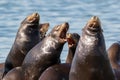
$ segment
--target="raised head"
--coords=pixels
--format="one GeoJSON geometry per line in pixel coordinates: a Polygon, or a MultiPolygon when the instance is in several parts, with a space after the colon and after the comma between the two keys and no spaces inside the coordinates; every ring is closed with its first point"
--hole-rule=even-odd
{"type": "Polygon", "coordinates": [[[70,33],[67,33],[66,37],[67,39],[69,49],[71,47],[76,47],[80,37],[77,33],[72,33],[74,34],[70,33]]]}
{"type": "Polygon", "coordinates": [[[52,37],[56,37],[59,41],[61,43],[65,43],[66,41],[66,34],[69,28],[69,24],[66,22],[60,25],[55,26],[50,33],[50,34],[52,37]]]}
{"type": "Polygon", "coordinates": [[[49,23],[44,23],[39,25],[40,38],[41,39],[43,39],[45,37],[46,33],[47,32],[49,27],[49,23]]]}
{"type": "Polygon", "coordinates": [[[96,32],[102,32],[100,19],[96,16],[95,16],[91,17],[91,18],[87,23],[85,27],[86,29],[87,27],[87,31],[86,32],[91,34],[92,35],[96,34],[96,32]]]}
{"type": "Polygon", "coordinates": [[[67,38],[68,46],[69,48],[67,57],[66,62],[67,63],[72,63],[73,58],[76,50],[76,48],[78,44],[80,36],[76,33],[70,34],[72,33],[67,33],[66,38],[67,38]]]}
{"type": "Polygon", "coordinates": [[[40,18],[38,17],[40,17],[38,13],[34,13],[32,14],[28,16],[27,15],[26,21],[29,23],[38,23],[40,18]]]}

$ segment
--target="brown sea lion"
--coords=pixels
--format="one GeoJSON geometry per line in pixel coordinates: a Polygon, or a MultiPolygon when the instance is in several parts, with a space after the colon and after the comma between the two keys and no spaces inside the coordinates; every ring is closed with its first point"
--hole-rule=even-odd
{"type": "Polygon", "coordinates": [[[28,16],[28,17],[23,20],[17,33],[16,38],[13,45],[12,46],[12,47],[6,59],[5,64],[5,68],[4,75],[13,68],[19,66],[21,66],[22,63],[26,54],[27,54],[29,50],[33,48],[39,41],[40,43],[40,39],[39,35],[40,37],[39,30],[39,15],[38,13],[34,13],[28,16]]]}
{"type": "Polygon", "coordinates": [[[76,33],[71,34],[73,33],[67,33],[66,37],[67,39],[69,49],[68,52],[67,61],[66,62],[68,63],[63,63],[54,65],[47,68],[42,74],[39,79],[40,80],[69,80],[69,73],[71,65],[72,60],[76,49],[76,45],[77,46],[80,36],[76,33]]]}
{"type": "MultiPolygon", "coordinates": [[[[43,23],[39,25],[39,29],[40,37],[40,41],[46,36],[46,32],[47,32],[49,27],[49,23],[43,23]]],[[[4,71],[4,63],[1,63],[0,66],[0,80],[2,77],[2,75],[4,71]]]]}
{"type": "Polygon", "coordinates": [[[3,80],[26,80],[24,77],[24,72],[21,67],[16,67],[14,68],[7,73],[2,79],[3,80]]]}
{"type": "Polygon", "coordinates": [[[72,62],[76,48],[80,37],[79,34],[75,33],[71,34],[72,33],[68,33],[67,36],[68,47],[69,49],[68,48],[68,53],[66,61],[66,63],[72,63],[72,62]]]}
{"type": "Polygon", "coordinates": [[[38,80],[39,77],[46,68],[48,68],[48,67],[53,65],[59,63],[60,59],[60,55],[64,45],[66,41],[66,33],[69,27],[68,23],[65,23],[54,27],[50,33],[40,42],[34,47],[29,51],[25,58],[21,67],[17,67],[17,69],[15,68],[9,72],[8,73],[3,79],[4,80],[12,80],[11,76],[13,75],[17,76],[16,78],[15,76],[13,80],[38,80]],[[24,75],[19,75],[22,74],[24,75]]]}
{"type": "Polygon", "coordinates": [[[99,18],[95,16],[93,16],[88,22],[84,28],[83,28],[81,37],[80,38],[78,46],[77,46],[75,54],[72,62],[69,76],[69,80],[115,80],[115,77],[110,64],[106,50],[104,38],[104,36],[103,36],[100,22],[99,18]]]}
{"type": "Polygon", "coordinates": [[[69,73],[71,65],[72,64],[66,63],[60,63],[62,64],[58,64],[51,66],[44,71],[38,80],[69,80],[69,73]]]}
{"type": "Polygon", "coordinates": [[[120,42],[115,42],[117,43],[114,43],[108,48],[107,53],[108,51],[108,56],[113,69],[115,73],[115,75],[117,79],[118,80],[120,80],[120,63],[119,65],[120,61],[120,42]]]}
{"type": "Polygon", "coordinates": [[[46,35],[46,31],[47,32],[49,27],[49,23],[42,23],[44,24],[40,24],[39,26],[40,30],[39,28],[40,36],[41,41],[46,35]]]}

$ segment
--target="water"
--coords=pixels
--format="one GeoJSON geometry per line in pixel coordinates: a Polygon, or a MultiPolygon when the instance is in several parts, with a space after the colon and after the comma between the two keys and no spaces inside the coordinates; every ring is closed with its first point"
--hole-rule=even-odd
{"type": "MultiPolygon", "coordinates": [[[[60,24],[65,22],[69,22],[70,27],[69,32],[73,33],[74,32],[81,34],[81,30],[89,19],[90,19],[91,16],[95,15],[99,17],[101,21],[103,27],[102,27],[104,31],[103,33],[105,38],[106,44],[106,46],[107,50],[109,46],[113,43],[117,41],[119,41],[120,37],[119,33],[120,27],[120,16],[119,18],[120,12],[120,4],[119,0],[96,0],[57,0],[18,0],[0,0],[0,62],[4,62],[11,48],[13,43],[18,29],[22,20],[28,15],[34,12],[38,12],[39,13],[41,17],[40,19],[40,23],[49,22],[50,24],[50,28],[48,32],[52,29],[55,25],[60,24]]],[[[61,58],[64,63],[67,54],[68,48],[66,43],[62,52],[61,58]]]]}

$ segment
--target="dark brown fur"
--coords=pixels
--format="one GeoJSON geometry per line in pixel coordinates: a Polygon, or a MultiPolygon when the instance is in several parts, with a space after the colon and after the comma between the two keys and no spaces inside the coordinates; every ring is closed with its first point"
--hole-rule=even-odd
{"type": "Polygon", "coordinates": [[[39,80],[69,80],[69,73],[71,65],[68,63],[61,63],[63,64],[58,64],[51,66],[44,71],[40,77],[39,80]]]}
{"type": "Polygon", "coordinates": [[[118,80],[120,80],[120,63],[119,65],[120,61],[120,42],[115,42],[117,43],[113,43],[109,48],[107,51],[108,51],[108,56],[113,69],[115,73],[115,75],[117,79],[118,80]]]}
{"type": "Polygon", "coordinates": [[[20,27],[17,33],[16,38],[13,45],[12,46],[12,47],[6,59],[5,64],[5,68],[4,75],[13,68],[18,66],[22,66],[21,65],[24,59],[26,54],[27,54],[29,50],[33,48],[40,40],[39,35],[39,26],[38,28],[39,24],[39,14],[37,13],[33,13],[33,14],[24,19],[24,21],[22,22],[20,27]]]}
{"type": "Polygon", "coordinates": [[[11,76],[13,75],[18,76],[18,77],[14,77],[14,79],[13,80],[18,80],[18,79],[19,78],[19,80],[34,80],[38,80],[39,77],[45,69],[52,65],[59,63],[60,59],[60,55],[62,50],[65,43],[66,42],[64,38],[66,38],[66,33],[69,27],[68,23],[63,23],[65,24],[59,25],[53,28],[51,32],[40,42],[33,48],[29,51],[24,60],[22,66],[14,69],[7,74],[3,79],[6,80],[12,80],[12,79],[11,76]],[[21,74],[23,75],[20,75],[21,74]]]}
{"type": "Polygon", "coordinates": [[[69,76],[69,80],[115,80],[115,76],[114,75],[109,61],[108,58],[106,50],[104,38],[102,32],[101,25],[99,20],[98,17],[95,16],[93,17],[88,21],[87,25],[83,28],[81,37],[80,38],[79,43],[76,50],[72,63],[70,72],[69,76]]]}

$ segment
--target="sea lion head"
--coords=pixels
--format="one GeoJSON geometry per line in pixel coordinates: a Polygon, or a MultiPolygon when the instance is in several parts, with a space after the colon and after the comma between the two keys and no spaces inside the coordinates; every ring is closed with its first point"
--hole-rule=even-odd
{"type": "Polygon", "coordinates": [[[86,28],[88,29],[83,29],[87,31],[85,32],[88,33],[90,35],[94,35],[99,32],[102,32],[100,19],[96,16],[95,16],[91,17],[91,18],[87,23],[85,27],[86,28]]]}
{"type": "Polygon", "coordinates": [[[38,13],[34,13],[28,16],[21,22],[21,26],[24,27],[23,29],[27,27],[36,28],[38,29],[39,24],[40,16],[38,13]]]}
{"type": "Polygon", "coordinates": [[[38,13],[34,13],[32,14],[28,16],[27,15],[26,21],[29,23],[38,23],[40,18],[39,19],[40,15],[38,13]]]}
{"type": "Polygon", "coordinates": [[[80,36],[76,33],[71,34],[73,33],[67,33],[66,38],[67,38],[68,46],[69,48],[74,47],[76,47],[78,43],[80,36]]]}
{"type": "Polygon", "coordinates": [[[42,23],[44,24],[40,24],[39,26],[40,38],[43,39],[45,37],[46,33],[47,32],[49,27],[49,23],[42,23]]]}
{"type": "Polygon", "coordinates": [[[66,34],[69,28],[69,24],[66,22],[60,25],[55,26],[50,33],[51,36],[56,38],[56,40],[57,38],[60,43],[65,43],[66,41],[66,34]]]}

